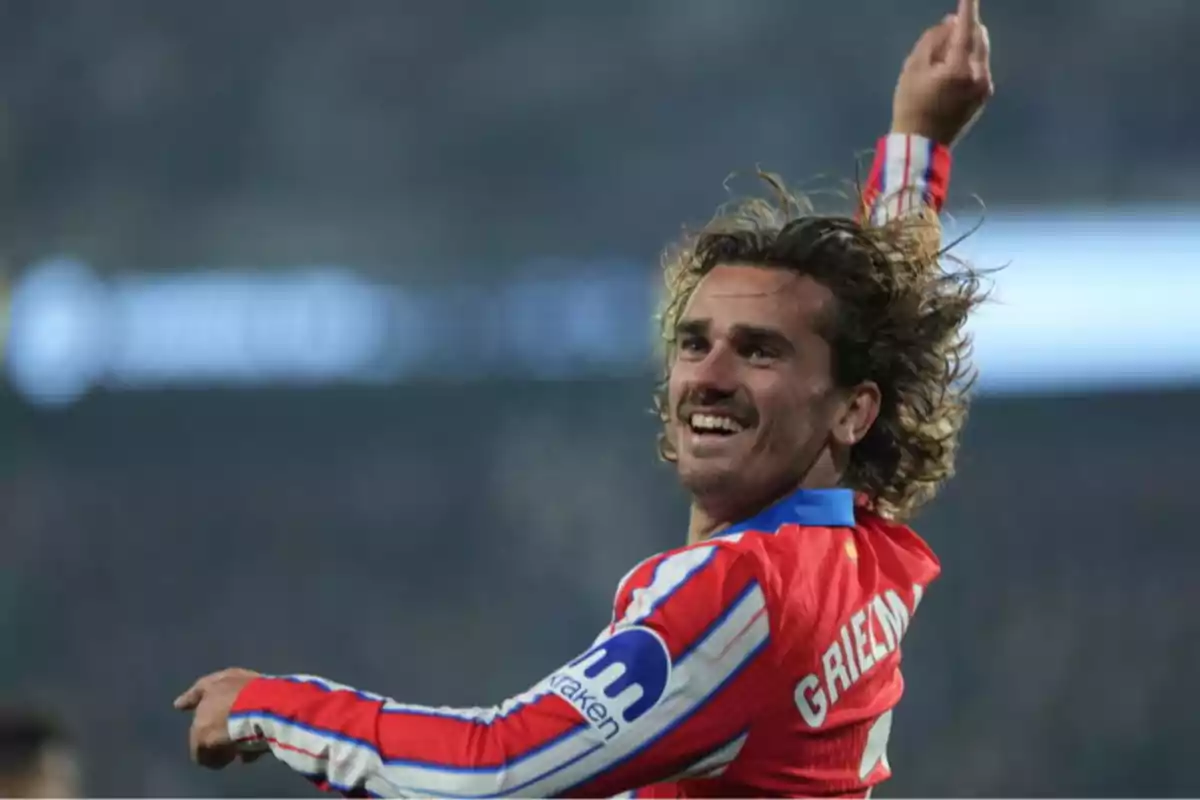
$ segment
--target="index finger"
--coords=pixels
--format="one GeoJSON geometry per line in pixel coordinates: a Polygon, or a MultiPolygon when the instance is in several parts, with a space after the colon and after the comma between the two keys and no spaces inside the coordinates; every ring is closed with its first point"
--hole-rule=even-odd
{"type": "Polygon", "coordinates": [[[980,21],[980,0],[959,0],[956,15],[960,24],[969,33],[980,21]]]}
{"type": "Polygon", "coordinates": [[[203,697],[204,693],[203,678],[195,683],[188,689],[176,698],[173,703],[174,708],[178,710],[185,711],[195,708],[203,697]]]}
{"type": "Polygon", "coordinates": [[[965,62],[971,52],[975,30],[979,23],[979,0],[958,0],[958,6],[955,14],[948,48],[949,60],[960,64],[965,62]]]}

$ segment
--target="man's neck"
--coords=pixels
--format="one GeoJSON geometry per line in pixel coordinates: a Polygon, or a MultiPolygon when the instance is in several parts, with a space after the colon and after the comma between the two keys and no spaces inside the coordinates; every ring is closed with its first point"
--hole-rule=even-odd
{"type": "Polygon", "coordinates": [[[690,513],[687,544],[691,545],[706,540],[722,530],[729,527],[732,523],[711,519],[700,506],[693,502],[690,513]]]}
{"type": "Polygon", "coordinates": [[[737,523],[752,516],[801,487],[790,486],[785,490],[754,503],[719,503],[710,498],[707,502],[694,497],[690,509],[687,544],[693,544],[706,540],[737,523]]]}
{"type": "Polygon", "coordinates": [[[693,544],[706,540],[737,523],[752,516],[799,489],[819,489],[834,488],[840,485],[842,472],[823,458],[817,461],[803,479],[754,503],[721,502],[714,498],[702,499],[694,496],[691,502],[687,544],[693,544]]]}

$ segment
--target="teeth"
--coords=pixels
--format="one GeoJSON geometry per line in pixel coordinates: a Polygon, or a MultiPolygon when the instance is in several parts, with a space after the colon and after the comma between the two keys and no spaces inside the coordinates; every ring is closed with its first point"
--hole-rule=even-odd
{"type": "Polygon", "coordinates": [[[695,430],[700,432],[715,431],[725,431],[733,433],[738,433],[744,429],[742,425],[732,418],[708,414],[693,414],[690,419],[690,426],[695,430]]]}

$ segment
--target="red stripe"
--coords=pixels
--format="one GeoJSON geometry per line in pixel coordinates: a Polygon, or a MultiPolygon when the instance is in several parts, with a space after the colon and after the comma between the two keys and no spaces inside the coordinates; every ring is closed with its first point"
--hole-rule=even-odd
{"type": "Polygon", "coordinates": [[[307,726],[372,744],[377,742],[375,721],[383,705],[381,701],[369,700],[351,691],[329,691],[314,683],[272,678],[259,678],[247,685],[236,700],[231,713],[267,713],[307,726]]]}
{"type": "Polygon", "coordinates": [[[328,755],[322,755],[272,737],[269,737],[265,740],[272,745],[280,749],[299,753],[306,756],[322,761],[328,761],[328,755]]]}
{"type": "Polygon", "coordinates": [[[584,723],[572,706],[558,695],[546,695],[504,717],[488,723],[404,712],[385,712],[378,717],[379,749],[385,759],[413,761],[443,767],[476,768],[499,767],[564,736],[584,723]]]}
{"type": "Polygon", "coordinates": [[[652,582],[657,566],[670,552],[654,557],[647,558],[630,573],[619,587],[614,603],[613,626],[610,626],[610,633],[615,627],[615,623],[623,617],[632,599],[632,589],[637,588],[645,588],[652,582]]]}
{"type": "Polygon", "coordinates": [[[909,179],[911,167],[911,160],[912,136],[905,136],[905,153],[902,182],[899,192],[898,208],[898,216],[904,214],[904,203],[909,187],[909,179]]]}
{"type": "Polygon", "coordinates": [[[926,189],[927,201],[935,210],[940,211],[947,197],[952,167],[952,158],[950,149],[938,143],[933,143],[930,155],[930,164],[927,173],[927,185],[926,189]]]}

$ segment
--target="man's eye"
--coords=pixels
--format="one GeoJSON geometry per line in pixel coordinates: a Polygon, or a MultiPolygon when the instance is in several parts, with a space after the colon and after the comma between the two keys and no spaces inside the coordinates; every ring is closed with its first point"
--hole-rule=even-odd
{"type": "Polygon", "coordinates": [[[742,353],[743,357],[752,362],[763,363],[772,361],[777,358],[777,353],[766,347],[753,345],[745,348],[742,353]]]}
{"type": "Polygon", "coordinates": [[[693,353],[702,353],[706,348],[706,343],[701,337],[688,336],[681,339],[679,345],[680,352],[693,353]]]}

